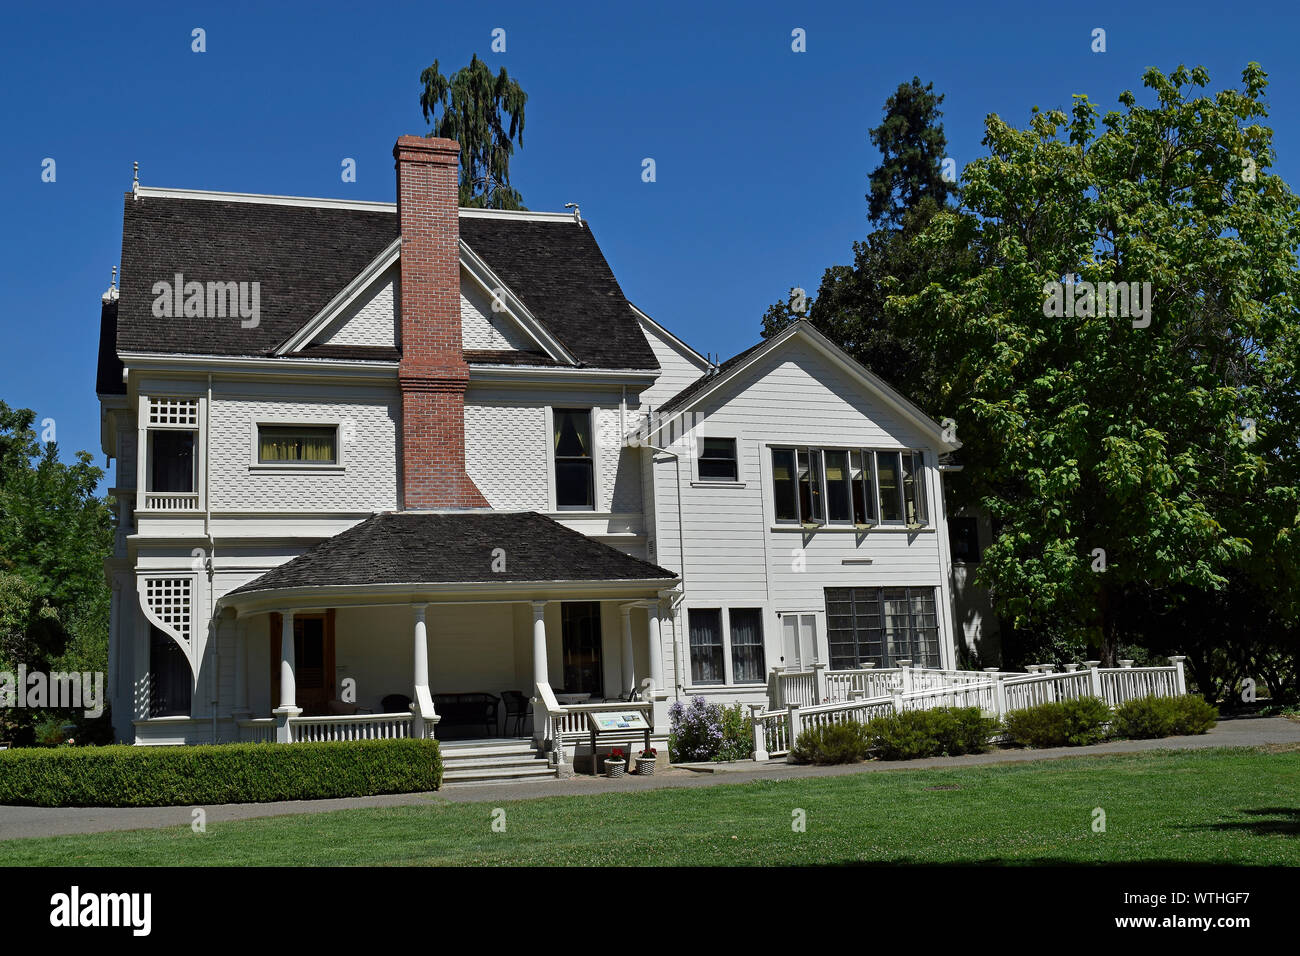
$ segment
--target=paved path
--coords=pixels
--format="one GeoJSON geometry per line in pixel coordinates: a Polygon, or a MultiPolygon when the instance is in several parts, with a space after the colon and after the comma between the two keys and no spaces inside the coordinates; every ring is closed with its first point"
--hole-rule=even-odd
{"type": "MultiPolygon", "coordinates": [[[[205,807],[207,823],[358,808],[424,805],[434,802],[498,802],[554,796],[579,795],[739,783],[757,780],[778,780],[934,768],[946,768],[1026,762],[1092,755],[1272,745],[1300,745],[1300,722],[1277,717],[1224,720],[1205,736],[1110,742],[1093,746],[1036,750],[1005,750],[966,756],[821,767],[789,765],[780,760],[757,764],[750,762],[712,765],[706,773],[676,768],[648,777],[631,775],[617,780],[582,775],[571,779],[473,785],[452,785],[437,793],[401,794],[368,797],[256,804],[232,804],[205,807]]],[[[34,837],[189,825],[192,820],[192,807],[138,808],[53,808],[0,806],[0,840],[34,837]]]]}

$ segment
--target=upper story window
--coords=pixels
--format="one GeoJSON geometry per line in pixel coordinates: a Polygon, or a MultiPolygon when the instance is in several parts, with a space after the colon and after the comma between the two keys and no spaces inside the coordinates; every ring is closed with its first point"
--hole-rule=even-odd
{"type": "Polygon", "coordinates": [[[773,448],[771,453],[775,518],[777,522],[798,523],[808,526],[832,525],[865,527],[877,524],[918,527],[929,524],[924,489],[924,459],[920,452],[859,449],[805,448],[773,448]]]}
{"type": "Polygon", "coordinates": [[[259,464],[309,464],[332,465],[338,463],[338,429],[334,426],[303,426],[258,424],[258,455],[257,460],[259,464]]]}
{"type": "Polygon", "coordinates": [[[148,491],[174,493],[193,493],[195,489],[195,431],[151,430],[149,434],[149,478],[148,491]]]}
{"type": "Polygon", "coordinates": [[[736,442],[735,438],[712,438],[706,437],[702,441],[698,463],[698,473],[701,481],[722,481],[737,482],[738,476],[736,442]]]}
{"type": "Polygon", "coordinates": [[[172,398],[149,398],[147,408],[144,473],[145,492],[157,495],[146,499],[146,507],[158,509],[185,510],[196,506],[197,478],[197,454],[199,427],[198,399],[172,398]]]}
{"type": "Polygon", "coordinates": [[[554,439],[555,497],[557,510],[595,510],[594,466],[592,431],[591,409],[567,409],[555,408],[553,412],[554,439]]]}

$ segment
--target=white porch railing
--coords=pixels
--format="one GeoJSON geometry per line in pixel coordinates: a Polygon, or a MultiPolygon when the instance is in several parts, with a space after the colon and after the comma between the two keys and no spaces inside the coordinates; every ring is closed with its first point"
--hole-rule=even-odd
{"type": "MultiPolygon", "coordinates": [[[[613,701],[584,704],[561,705],[556,700],[549,684],[537,684],[532,702],[535,733],[542,741],[551,741],[554,759],[562,765],[565,760],[564,745],[587,739],[590,732],[587,714],[635,711],[643,713],[649,725],[654,727],[653,690],[648,681],[644,681],[642,693],[645,699],[630,701],[613,701]]],[[[629,736],[642,737],[645,731],[629,732],[629,736]]]]}
{"type": "Polygon", "coordinates": [[[197,493],[159,493],[145,492],[144,497],[144,510],[161,511],[192,511],[198,509],[199,497],[197,493]]]}
{"type": "Polygon", "coordinates": [[[827,672],[818,664],[810,672],[775,673],[773,696],[786,698],[781,707],[750,706],[757,761],[789,753],[802,729],[854,720],[863,721],[885,714],[942,707],[976,707],[999,718],[1012,711],[1047,703],[1096,696],[1114,708],[1143,696],[1177,696],[1187,693],[1182,656],[1170,657],[1171,666],[1134,668],[1127,662],[1120,668],[1100,668],[1097,661],[1086,662],[1082,671],[1069,664],[1065,673],[1051,673],[1050,665],[1034,666],[1038,673],[955,671],[902,667],[892,672],[871,670],[827,672]],[[872,684],[870,679],[861,682],[861,690],[846,682],[836,685],[838,694],[848,685],[851,699],[800,704],[800,699],[808,699],[808,677],[816,691],[830,685],[830,676],[856,675],[889,676],[888,682],[872,684]],[[888,692],[867,696],[866,687],[888,688],[888,692]]]}
{"type": "Polygon", "coordinates": [[[290,742],[318,742],[410,738],[413,715],[409,712],[383,714],[289,718],[290,742]]]}
{"type": "Polygon", "coordinates": [[[242,742],[263,743],[273,743],[275,739],[276,722],[274,718],[256,718],[237,721],[238,731],[238,740],[242,742]]]}

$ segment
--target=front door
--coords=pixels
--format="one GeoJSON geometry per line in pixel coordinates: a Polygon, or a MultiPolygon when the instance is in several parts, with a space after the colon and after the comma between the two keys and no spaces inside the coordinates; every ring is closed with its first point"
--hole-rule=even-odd
{"type": "MultiPolygon", "coordinates": [[[[296,698],[297,705],[303,709],[304,716],[322,716],[328,713],[327,704],[336,696],[335,673],[334,613],[332,609],[328,613],[295,615],[294,622],[296,698]]],[[[279,705],[279,666],[281,651],[281,615],[272,615],[271,656],[273,707],[279,705]]]]}
{"type": "Polygon", "coordinates": [[[781,615],[783,634],[783,643],[784,657],[782,662],[787,672],[809,669],[815,659],[816,639],[816,615],[812,613],[798,613],[788,612],[781,615]]]}
{"type": "Polygon", "coordinates": [[[564,602],[561,606],[564,693],[589,693],[594,698],[603,698],[603,676],[600,602],[564,602]]]}

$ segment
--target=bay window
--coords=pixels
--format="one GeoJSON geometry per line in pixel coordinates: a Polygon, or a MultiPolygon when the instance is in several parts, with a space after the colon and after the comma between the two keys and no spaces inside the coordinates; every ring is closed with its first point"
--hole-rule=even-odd
{"type": "Polygon", "coordinates": [[[776,447],[771,449],[774,513],[776,522],[814,526],[855,526],[861,529],[878,524],[914,528],[925,527],[929,522],[925,483],[924,455],[920,452],[890,450],[776,447]]]}

